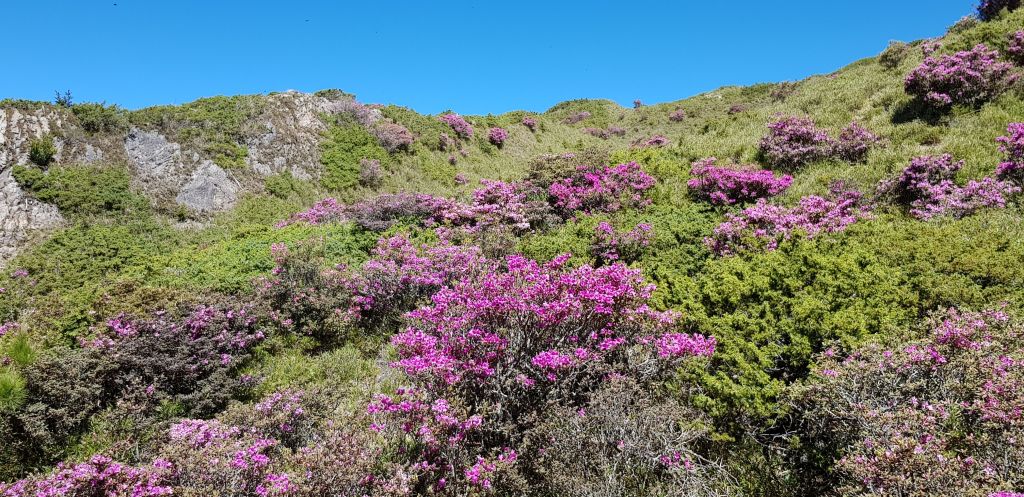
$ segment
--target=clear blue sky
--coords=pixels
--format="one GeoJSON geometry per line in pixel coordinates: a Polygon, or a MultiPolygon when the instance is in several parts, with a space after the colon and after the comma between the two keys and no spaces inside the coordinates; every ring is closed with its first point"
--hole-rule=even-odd
{"type": "Polygon", "coordinates": [[[189,101],[211,95],[337,88],[356,94],[361,101],[404,105],[429,114],[449,109],[468,114],[496,113],[518,109],[539,111],[571,98],[610,98],[628,106],[637,97],[649,103],[674,100],[726,85],[799,79],[813,74],[830,72],[860,58],[879,53],[891,39],[910,40],[941,35],[948,26],[973,10],[974,0],[856,0],[610,1],[512,0],[500,1],[384,0],[362,1],[292,0],[286,1],[158,0],[3,0],[3,70],[0,74],[0,97],[51,100],[55,90],[71,89],[76,101],[104,101],[132,108],[189,101]]]}

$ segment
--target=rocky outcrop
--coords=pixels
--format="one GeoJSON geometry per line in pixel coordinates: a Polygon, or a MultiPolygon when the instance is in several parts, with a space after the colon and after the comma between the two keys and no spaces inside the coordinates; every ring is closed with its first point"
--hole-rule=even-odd
{"type": "Polygon", "coordinates": [[[55,207],[38,202],[22,192],[11,176],[11,169],[18,164],[27,163],[31,140],[52,133],[57,150],[56,164],[108,161],[127,164],[132,174],[134,187],[158,206],[171,207],[178,203],[197,213],[215,213],[232,208],[243,193],[261,191],[265,177],[287,171],[301,179],[316,179],[321,175],[320,144],[323,134],[329,128],[322,116],[347,113],[364,126],[370,126],[382,116],[378,109],[360,104],[348,96],[328,97],[291,91],[262,97],[261,110],[253,123],[245,127],[245,138],[239,143],[247,148],[246,168],[224,170],[194,145],[176,142],[173,136],[183,128],[181,123],[169,123],[165,129],[131,127],[125,131],[90,135],[79,127],[77,118],[67,109],[42,103],[0,108],[0,267],[34,231],[50,229],[61,224],[63,219],[55,207]]]}
{"type": "MultiPolygon", "coordinates": [[[[18,248],[37,231],[50,229],[63,223],[63,219],[56,207],[32,199],[21,190],[12,176],[13,166],[27,161],[31,141],[49,133],[54,133],[62,129],[66,122],[64,114],[56,109],[44,106],[34,109],[0,108],[0,267],[4,267],[9,259],[15,255],[18,248]]],[[[63,156],[68,156],[71,151],[64,140],[57,139],[58,161],[63,156]]]]}
{"type": "Polygon", "coordinates": [[[217,212],[229,209],[234,206],[240,188],[238,183],[233,179],[229,177],[226,171],[211,161],[202,162],[192,174],[190,179],[181,189],[176,198],[177,202],[199,212],[217,212]]]}
{"type": "Polygon", "coordinates": [[[265,133],[251,137],[245,144],[248,149],[247,164],[263,177],[288,171],[298,178],[309,179],[318,177],[321,171],[319,146],[322,133],[328,129],[321,116],[349,112],[355,103],[355,100],[332,100],[315,95],[291,91],[268,96],[265,110],[259,118],[259,128],[266,129],[265,133]]]}

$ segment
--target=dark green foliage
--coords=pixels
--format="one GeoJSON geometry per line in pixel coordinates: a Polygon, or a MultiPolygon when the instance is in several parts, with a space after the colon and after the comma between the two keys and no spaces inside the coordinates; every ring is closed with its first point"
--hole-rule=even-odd
{"type": "Polygon", "coordinates": [[[245,167],[246,148],[242,145],[247,131],[255,125],[255,120],[265,108],[265,102],[262,96],[218,96],[198,100],[179,106],[164,106],[152,107],[131,112],[128,117],[133,125],[145,128],[155,128],[173,137],[175,141],[198,146],[208,157],[224,168],[229,169],[233,168],[237,169],[245,167]]]}
{"type": "Polygon", "coordinates": [[[390,163],[390,157],[386,150],[380,146],[376,138],[360,125],[342,124],[331,127],[327,132],[321,145],[322,150],[321,161],[324,167],[324,172],[320,183],[327,189],[337,191],[344,191],[357,186],[359,181],[360,163],[362,159],[378,160],[383,165],[390,163]]]}
{"type": "Polygon", "coordinates": [[[33,163],[41,167],[47,167],[53,160],[57,152],[53,136],[49,134],[30,141],[29,160],[33,163]]]}
{"type": "Polygon", "coordinates": [[[267,177],[264,181],[264,187],[269,194],[280,199],[288,199],[294,196],[299,198],[312,200],[315,193],[313,186],[309,182],[293,177],[291,171],[287,170],[281,173],[267,177]]]}
{"type": "Polygon", "coordinates": [[[78,119],[80,126],[89,133],[111,133],[125,130],[128,126],[128,116],[125,110],[115,105],[108,106],[103,103],[83,103],[81,104],[76,104],[71,107],[72,112],[78,119]]]}
{"type": "Polygon", "coordinates": [[[51,168],[45,171],[31,166],[16,166],[12,174],[20,186],[40,201],[56,204],[64,213],[82,216],[92,216],[107,213],[122,213],[133,207],[145,208],[145,200],[135,196],[130,190],[130,177],[127,170],[123,167],[108,165],[87,164],[51,168]]]}

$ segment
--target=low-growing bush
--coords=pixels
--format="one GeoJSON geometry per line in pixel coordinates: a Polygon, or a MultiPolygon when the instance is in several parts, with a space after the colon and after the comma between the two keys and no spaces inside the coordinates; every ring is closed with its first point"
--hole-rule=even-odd
{"type": "Polygon", "coordinates": [[[814,122],[809,118],[790,116],[768,123],[769,133],[760,141],[759,152],[761,156],[771,167],[789,171],[794,171],[807,164],[830,157],[836,142],[830,137],[827,131],[817,128],[814,122]]]}
{"type": "Polygon", "coordinates": [[[325,188],[337,191],[342,191],[356,186],[359,181],[361,160],[375,160],[383,164],[391,163],[388,152],[378,142],[377,138],[371,134],[363,127],[356,125],[331,126],[321,144],[321,157],[320,162],[324,166],[324,170],[321,182],[325,188]]]}
{"type": "Polygon", "coordinates": [[[1019,66],[1024,66],[1024,30],[1021,30],[1009,35],[1009,44],[1007,50],[1007,55],[1013,62],[1019,66]]]}
{"type": "Polygon", "coordinates": [[[89,133],[109,133],[121,131],[128,128],[128,116],[126,112],[116,105],[107,106],[105,103],[83,103],[71,105],[71,112],[76,116],[82,128],[89,133]]]}
{"type": "Polygon", "coordinates": [[[617,232],[613,226],[606,222],[600,222],[595,229],[595,239],[591,247],[591,256],[601,264],[608,264],[620,261],[628,264],[637,261],[649,246],[653,238],[652,228],[650,224],[644,223],[639,224],[629,231],[624,233],[617,232]]]}
{"type": "Polygon", "coordinates": [[[454,113],[439,115],[438,119],[448,125],[460,138],[467,139],[472,137],[474,131],[472,125],[465,120],[462,116],[454,113]]]}
{"type": "Polygon", "coordinates": [[[1010,196],[1018,192],[1019,188],[1008,182],[988,177],[978,181],[972,180],[962,187],[954,182],[955,175],[964,165],[964,161],[956,161],[949,153],[939,156],[923,156],[912,159],[910,165],[902,171],[899,177],[883,181],[878,187],[881,193],[893,196],[897,203],[910,207],[910,214],[925,220],[943,216],[958,218],[970,215],[982,208],[1005,207],[1010,196]]]}
{"type": "Polygon", "coordinates": [[[621,376],[643,382],[663,375],[687,357],[712,355],[715,339],[676,332],[671,315],[653,312],[644,305],[650,293],[638,274],[619,264],[597,269],[585,266],[577,269],[563,268],[567,256],[543,265],[518,257],[510,257],[505,271],[491,272],[440,290],[429,305],[410,314],[414,324],[392,339],[399,356],[393,367],[404,372],[413,386],[397,390],[395,395],[378,395],[368,409],[378,419],[374,427],[392,441],[410,471],[417,474],[417,490],[458,494],[474,490],[514,488],[518,474],[542,474],[544,446],[530,447],[525,443],[534,420],[546,418],[555,409],[582,410],[609,379],[621,376]]]}
{"type": "Polygon", "coordinates": [[[399,124],[386,121],[380,121],[372,124],[370,131],[387,151],[393,153],[400,150],[409,150],[415,140],[411,132],[406,128],[399,124]]]}
{"type": "Polygon", "coordinates": [[[907,75],[904,82],[906,92],[916,97],[935,109],[944,109],[954,105],[963,105],[978,106],[1000,95],[1016,77],[1012,72],[1012,64],[1000,61],[998,51],[990,49],[982,43],[969,50],[933,57],[927,57],[924,62],[907,75]]]}
{"type": "Polygon", "coordinates": [[[719,256],[727,256],[750,250],[775,250],[783,242],[798,236],[813,238],[821,234],[841,232],[856,221],[865,217],[867,213],[862,201],[862,195],[856,191],[833,191],[833,199],[814,196],[803,197],[796,206],[789,208],[772,205],[763,199],[738,214],[727,214],[727,220],[715,228],[713,235],[705,239],[707,246],[719,256]]]}
{"type": "Polygon", "coordinates": [[[16,166],[12,173],[19,185],[36,199],[54,204],[65,213],[84,216],[89,216],[107,213],[121,213],[132,207],[145,207],[145,200],[135,196],[130,190],[130,177],[127,170],[122,167],[93,164],[53,167],[45,171],[32,166],[16,166]]]}
{"type": "Polygon", "coordinates": [[[997,138],[997,140],[1000,144],[999,150],[1004,154],[1004,159],[997,168],[996,173],[997,179],[1014,182],[1018,187],[1024,187],[1024,123],[1011,123],[1008,127],[1008,135],[997,138]]]}
{"type": "Polygon", "coordinates": [[[28,157],[31,162],[43,168],[49,166],[54,159],[57,153],[57,149],[55,145],[53,136],[49,133],[41,137],[31,140],[28,157]]]}
{"type": "Polygon", "coordinates": [[[370,188],[377,188],[383,183],[383,171],[379,160],[373,159],[361,159],[360,162],[359,185],[370,188]]]}
{"type": "Polygon", "coordinates": [[[494,127],[489,129],[488,138],[489,142],[494,145],[500,147],[504,144],[508,137],[508,132],[503,128],[498,127],[494,127]]]}
{"type": "Polygon", "coordinates": [[[910,51],[910,47],[907,43],[899,41],[891,41],[886,49],[879,55],[878,62],[884,67],[891,70],[897,68],[906,58],[910,51]]]}
{"type": "Polygon", "coordinates": [[[576,211],[591,212],[614,212],[624,208],[642,207],[650,203],[647,193],[654,185],[655,179],[644,172],[636,162],[630,162],[613,166],[603,167],[581,166],[570,176],[555,182],[548,189],[554,200],[553,206],[566,217],[573,215],[576,211]]]}
{"type": "Polygon", "coordinates": [[[865,161],[871,148],[880,142],[879,137],[867,129],[855,122],[853,122],[845,128],[838,137],[833,151],[833,155],[842,160],[853,163],[857,163],[865,161]]]}
{"type": "Polygon", "coordinates": [[[1023,369],[1020,362],[1022,329],[1005,312],[997,310],[974,313],[951,309],[928,320],[929,334],[915,341],[884,342],[863,347],[846,356],[827,350],[815,371],[816,380],[800,394],[806,445],[815,455],[811,461],[823,461],[831,478],[816,480],[816,484],[834,486],[840,495],[985,495],[1002,490],[1019,488],[1024,482],[1020,469],[1024,462],[1024,442],[1021,421],[1024,410],[1023,369]]]}
{"type": "Polygon", "coordinates": [[[693,178],[688,181],[687,185],[692,196],[699,200],[706,201],[714,205],[729,205],[747,203],[779,195],[789,187],[793,179],[790,175],[775,176],[770,170],[757,170],[756,166],[750,167],[745,166],[725,167],[716,166],[717,159],[713,157],[693,163],[690,173],[693,178]]]}

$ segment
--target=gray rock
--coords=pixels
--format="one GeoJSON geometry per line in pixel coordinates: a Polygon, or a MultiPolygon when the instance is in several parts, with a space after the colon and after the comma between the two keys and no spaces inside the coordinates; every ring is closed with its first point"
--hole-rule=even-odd
{"type": "Polygon", "coordinates": [[[175,199],[178,203],[198,212],[210,213],[230,209],[236,202],[239,189],[238,183],[234,180],[220,167],[211,161],[203,161],[193,173],[190,180],[182,188],[175,199]]]}
{"type": "Polygon", "coordinates": [[[8,262],[31,236],[36,231],[51,229],[62,225],[64,221],[56,206],[36,201],[24,193],[11,175],[11,168],[0,172],[0,268],[5,267],[8,262]]]}

